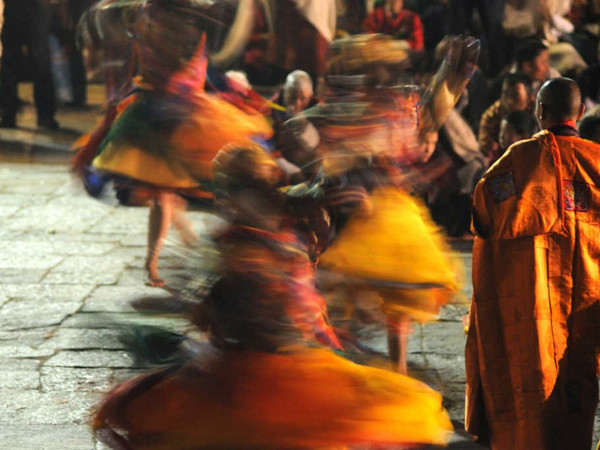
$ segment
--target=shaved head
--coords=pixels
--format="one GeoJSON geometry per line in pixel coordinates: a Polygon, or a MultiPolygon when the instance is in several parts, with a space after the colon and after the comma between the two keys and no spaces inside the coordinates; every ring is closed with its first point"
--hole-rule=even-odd
{"type": "Polygon", "coordinates": [[[575,81],[568,78],[561,77],[557,78],[553,78],[544,83],[538,92],[536,104],[536,116],[542,128],[547,128],[549,124],[571,120],[578,120],[582,111],[581,96],[579,88],[575,81]]]}

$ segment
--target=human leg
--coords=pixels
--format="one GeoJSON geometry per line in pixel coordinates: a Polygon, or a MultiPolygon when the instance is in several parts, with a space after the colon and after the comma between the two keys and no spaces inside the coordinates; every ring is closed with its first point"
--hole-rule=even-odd
{"type": "Polygon", "coordinates": [[[16,118],[18,107],[18,99],[17,95],[18,79],[17,70],[21,47],[24,37],[19,25],[20,21],[20,16],[18,6],[14,4],[10,3],[6,7],[4,13],[5,20],[1,35],[3,51],[0,63],[0,83],[1,87],[0,94],[0,101],[2,105],[2,119],[1,123],[2,127],[14,128],[16,125],[16,118]]]}
{"type": "Polygon", "coordinates": [[[176,194],[168,192],[160,191],[151,202],[149,221],[148,244],[147,256],[145,266],[148,273],[148,282],[151,286],[162,287],[165,285],[164,280],[158,275],[158,259],[173,218],[173,211],[176,200],[175,201],[176,194]]]}
{"type": "Polygon", "coordinates": [[[37,7],[33,9],[34,13],[27,22],[31,48],[31,55],[34,66],[34,99],[37,113],[38,125],[54,129],[59,127],[54,118],[56,107],[55,93],[50,61],[50,54],[48,41],[49,35],[50,18],[48,12],[40,5],[36,5],[37,7]]]}
{"type": "Polygon", "coordinates": [[[174,200],[172,221],[175,228],[178,232],[184,244],[188,246],[192,246],[197,242],[198,238],[197,234],[194,232],[192,223],[189,219],[185,212],[187,208],[187,203],[181,196],[175,196],[174,200]]]}
{"type": "Polygon", "coordinates": [[[407,353],[408,339],[410,332],[410,318],[406,315],[397,315],[388,317],[387,329],[388,349],[393,369],[399,373],[403,374],[407,374],[407,353]]]}

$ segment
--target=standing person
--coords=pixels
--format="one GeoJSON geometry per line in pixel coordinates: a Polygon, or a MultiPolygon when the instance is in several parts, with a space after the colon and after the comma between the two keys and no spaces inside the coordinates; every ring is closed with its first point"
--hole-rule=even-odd
{"type": "Polygon", "coordinates": [[[422,22],[418,14],[403,8],[404,4],[403,0],[387,0],[382,7],[375,8],[363,22],[363,26],[369,33],[382,33],[391,35],[395,38],[406,42],[408,47],[413,50],[418,51],[424,50],[424,31],[422,22]]]}
{"type": "Polygon", "coordinates": [[[489,443],[492,449],[557,449],[587,450],[591,448],[594,418],[598,400],[598,361],[600,342],[598,323],[600,304],[598,296],[600,245],[597,228],[600,204],[596,186],[600,183],[599,146],[580,138],[575,123],[583,114],[579,89],[574,81],[566,78],[554,78],[544,84],[537,96],[535,116],[542,130],[531,139],[514,144],[486,174],[475,190],[473,218],[473,227],[476,234],[473,255],[473,280],[474,288],[466,350],[466,429],[484,443],[489,443]]]}
{"type": "Polygon", "coordinates": [[[3,51],[1,62],[0,76],[2,112],[0,127],[5,128],[15,128],[18,105],[17,89],[18,85],[18,63],[23,43],[29,46],[34,67],[34,97],[37,114],[37,122],[39,127],[55,130],[60,127],[54,117],[56,107],[55,100],[55,94],[50,63],[49,38],[50,15],[48,7],[43,0],[7,0],[4,11],[4,24],[1,36],[3,51]]]}
{"type": "Polygon", "coordinates": [[[505,0],[449,0],[449,15],[450,33],[459,35],[469,33],[473,12],[476,8],[482,21],[485,38],[490,56],[490,74],[497,74],[506,63],[505,37],[502,26],[503,15],[505,0]]]}
{"type": "Polygon", "coordinates": [[[270,0],[269,3],[275,18],[273,23],[274,29],[269,43],[268,60],[274,66],[290,71],[294,69],[303,70],[310,74],[317,85],[320,78],[324,76],[327,69],[327,61],[329,53],[329,44],[333,40],[336,29],[337,12],[335,0],[270,0]]]}
{"type": "Polygon", "coordinates": [[[66,32],[66,43],[68,51],[69,66],[73,92],[73,100],[71,106],[81,107],[86,105],[87,101],[87,77],[82,49],[78,45],[76,41],[77,34],[76,29],[80,19],[84,13],[94,2],[94,0],[69,0],[67,4],[68,8],[68,20],[66,32]]]}

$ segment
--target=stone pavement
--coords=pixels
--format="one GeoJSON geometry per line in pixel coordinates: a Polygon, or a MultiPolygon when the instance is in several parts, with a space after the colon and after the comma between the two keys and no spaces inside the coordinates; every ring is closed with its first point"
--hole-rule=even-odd
{"type": "MultiPolygon", "coordinates": [[[[118,381],[140,371],[140,366],[125,349],[118,325],[139,324],[156,325],[177,332],[190,331],[188,323],[176,308],[165,308],[172,296],[168,291],[144,286],[143,264],[145,252],[147,213],[146,208],[123,208],[88,198],[70,177],[63,165],[0,163],[0,337],[0,449],[40,449],[83,450],[104,448],[94,441],[88,426],[94,406],[104,392],[118,381]]],[[[462,297],[444,309],[439,321],[417,328],[410,342],[410,364],[412,374],[424,380],[441,392],[453,420],[463,422],[464,356],[465,336],[460,319],[467,310],[471,284],[466,282],[462,297]]],[[[199,263],[196,255],[179,246],[174,236],[170,238],[161,260],[162,274],[170,285],[188,286],[202,279],[202,267],[189,271],[199,263]]],[[[218,220],[209,214],[193,212],[191,218],[198,232],[203,233],[218,225],[218,220]]],[[[385,353],[385,335],[376,327],[363,334],[367,346],[385,353]]],[[[481,448],[456,435],[452,449],[481,448]]],[[[469,252],[458,254],[468,274],[471,258],[469,252]]]]}

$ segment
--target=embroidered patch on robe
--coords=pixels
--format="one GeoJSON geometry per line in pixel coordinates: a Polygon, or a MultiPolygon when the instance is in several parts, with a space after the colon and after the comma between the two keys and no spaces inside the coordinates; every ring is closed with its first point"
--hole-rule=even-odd
{"type": "Polygon", "coordinates": [[[495,202],[499,203],[515,195],[516,193],[516,188],[513,171],[507,173],[495,176],[486,180],[486,184],[495,202]]]}
{"type": "Polygon", "coordinates": [[[565,210],[570,211],[585,212],[589,210],[590,198],[590,188],[587,183],[568,180],[563,180],[563,191],[565,210]]]}

